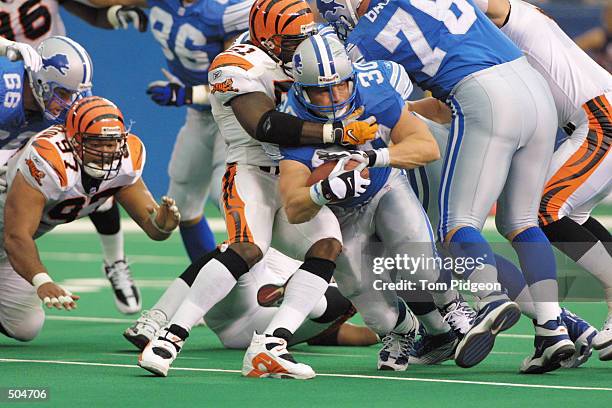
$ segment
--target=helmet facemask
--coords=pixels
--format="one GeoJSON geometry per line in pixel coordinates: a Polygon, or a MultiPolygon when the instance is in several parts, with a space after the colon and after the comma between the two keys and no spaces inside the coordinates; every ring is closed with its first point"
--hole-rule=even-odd
{"type": "Polygon", "coordinates": [[[121,169],[122,159],[128,155],[127,148],[127,136],[128,132],[121,132],[120,126],[103,128],[104,134],[77,133],[70,141],[78,163],[86,174],[95,179],[104,180],[109,180],[115,178],[121,169]]]}
{"type": "Polygon", "coordinates": [[[64,122],[66,114],[73,103],[82,98],[91,95],[91,86],[86,85],[77,90],[70,90],[55,82],[50,82],[46,83],[40,83],[32,87],[35,99],[42,110],[45,119],[55,124],[59,124],[64,122]]]}
{"type": "Polygon", "coordinates": [[[354,85],[355,75],[353,72],[350,77],[341,79],[335,82],[323,85],[305,84],[295,84],[297,96],[301,103],[311,112],[320,117],[333,121],[338,121],[342,120],[351,114],[355,109],[353,104],[356,94],[354,85]],[[315,89],[317,94],[316,100],[327,99],[330,103],[316,103],[311,93],[315,89]],[[337,102],[334,93],[335,93],[346,93],[346,98],[337,102]],[[334,89],[341,86],[345,89],[334,92],[334,89]]]}

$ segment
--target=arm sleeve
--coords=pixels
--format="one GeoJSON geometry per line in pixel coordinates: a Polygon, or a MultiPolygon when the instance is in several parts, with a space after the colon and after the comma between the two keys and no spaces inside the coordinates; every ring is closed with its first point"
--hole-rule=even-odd
{"type": "Polygon", "coordinates": [[[227,6],[224,10],[222,17],[222,36],[226,37],[232,34],[237,34],[248,29],[248,19],[251,6],[251,2],[245,1],[239,1],[241,2],[227,6]]]}

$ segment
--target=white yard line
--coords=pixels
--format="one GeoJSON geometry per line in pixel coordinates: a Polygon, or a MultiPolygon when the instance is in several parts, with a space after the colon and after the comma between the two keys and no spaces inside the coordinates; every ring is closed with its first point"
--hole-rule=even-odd
{"type": "MultiPolygon", "coordinates": [[[[502,387],[525,388],[550,389],[563,390],[592,391],[603,391],[612,392],[612,388],[600,387],[586,387],[566,385],[556,385],[534,384],[493,382],[462,380],[427,378],[399,377],[392,377],[377,375],[362,375],[323,373],[318,373],[317,377],[328,377],[377,380],[394,381],[420,382],[435,383],[458,384],[492,386],[502,387]]],[[[12,359],[6,358],[0,358],[0,362],[11,363],[57,364],[60,365],[71,365],[97,367],[138,368],[138,365],[119,364],[86,362],[55,360],[12,359]]],[[[239,374],[240,370],[215,369],[207,368],[187,368],[173,367],[171,371],[183,371],[202,372],[239,374]]]]}

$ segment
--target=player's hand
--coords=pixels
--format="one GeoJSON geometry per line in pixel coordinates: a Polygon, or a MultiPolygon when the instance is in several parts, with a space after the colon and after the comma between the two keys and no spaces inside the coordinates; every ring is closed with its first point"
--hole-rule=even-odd
{"type": "Polygon", "coordinates": [[[154,81],[148,85],[146,93],[149,94],[152,100],[159,105],[164,106],[182,106],[187,104],[191,104],[191,94],[192,88],[183,86],[182,85],[166,81],[154,81]]]}
{"type": "Polygon", "coordinates": [[[371,116],[363,120],[357,120],[364,112],[364,107],[359,107],[343,121],[333,122],[333,143],[345,146],[351,146],[360,145],[375,138],[378,129],[378,125],[375,117],[371,116]]]}
{"type": "Polygon", "coordinates": [[[368,160],[366,152],[355,150],[349,150],[333,152],[318,150],[317,153],[318,158],[323,161],[333,161],[345,159],[358,161],[359,162],[368,164],[368,160]]]}
{"type": "Polygon", "coordinates": [[[141,8],[132,6],[123,6],[117,5],[109,8],[107,14],[108,20],[114,29],[128,29],[131,23],[140,32],[144,32],[147,30],[148,20],[148,16],[141,8]]]}
{"type": "Polygon", "coordinates": [[[390,166],[390,159],[389,150],[386,148],[382,148],[378,149],[373,149],[361,151],[362,150],[350,150],[339,152],[334,152],[318,151],[317,153],[319,158],[324,161],[335,160],[339,160],[343,158],[346,158],[357,161],[361,163],[365,163],[367,167],[386,167],[390,166]]]}
{"type": "Polygon", "coordinates": [[[336,165],[330,174],[327,178],[311,186],[310,193],[312,201],[317,204],[322,206],[329,203],[335,203],[358,197],[366,191],[367,187],[371,181],[361,176],[361,171],[366,167],[366,163],[362,163],[352,170],[343,170],[349,158],[342,158],[336,165]]]}
{"type": "Polygon", "coordinates": [[[12,61],[23,60],[25,68],[33,72],[38,72],[42,68],[43,64],[42,58],[34,48],[27,44],[18,42],[14,42],[6,47],[6,55],[8,59],[12,61]]]}
{"type": "Polygon", "coordinates": [[[72,293],[54,282],[48,282],[38,286],[37,293],[39,297],[46,306],[48,308],[54,307],[59,310],[63,309],[68,310],[76,309],[77,305],[76,302],[80,297],[72,294],[72,293]]]}
{"type": "Polygon", "coordinates": [[[147,208],[151,217],[151,220],[155,228],[160,232],[168,234],[178,227],[181,217],[178,208],[175,203],[175,200],[167,196],[163,196],[158,208],[147,208]]]}
{"type": "Polygon", "coordinates": [[[185,86],[179,78],[175,76],[162,67],[162,72],[167,80],[154,81],[148,85],[146,93],[150,95],[152,100],[159,105],[164,106],[181,106],[192,103],[193,88],[185,86]]]}

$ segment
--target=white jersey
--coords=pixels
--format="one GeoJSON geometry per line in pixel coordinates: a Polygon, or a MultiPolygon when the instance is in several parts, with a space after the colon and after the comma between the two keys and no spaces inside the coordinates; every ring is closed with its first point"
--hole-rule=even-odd
{"type": "Polygon", "coordinates": [[[255,92],[262,92],[272,99],[278,105],[281,101],[281,97],[286,94],[293,81],[284,71],[281,66],[262,50],[250,44],[235,44],[215,58],[209,70],[209,81],[211,92],[211,98],[212,113],[226,142],[226,162],[263,166],[277,166],[277,162],[269,157],[265,152],[276,148],[276,146],[258,142],[247,133],[240,124],[234,114],[230,105],[231,99],[239,95],[255,92]]]}
{"type": "Polygon", "coordinates": [[[40,42],[52,36],[59,35],[65,35],[65,28],[59,12],[59,2],[56,0],[15,0],[0,2],[0,36],[4,37],[10,40],[26,43],[36,47],[40,42]]]}
{"type": "Polygon", "coordinates": [[[8,162],[7,179],[9,186],[19,171],[28,183],[43,194],[46,200],[39,227],[35,235],[35,239],[60,224],[67,223],[90,214],[123,187],[134,184],[141,176],[146,158],[145,146],[135,135],[129,135],[127,141],[128,155],[122,159],[122,164],[117,176],[109,180],[99,181],[84,177],[67,140],[62,126],[52,126],[32,138],[19,153],[13,156],[8,162]],[[83,179],[92,181],[89,186],[83,184],[83,179]]]}
{"type": "MultiPolygon", "coordinates": [[[[511,8],[509,19],[502,30],[521,50],[526,56],[529,62],[546,80],[552,92],[558,114],[558,124],[560,128],[568,124],[576,114],[582,115],[582,104],[596,97],[612,91],[612,76],[592,59],[569,38],[555,22],[536,7],[521,0],[510,0],[511,8]]],[[[476,2],[482,8],[487,6],[486,1],[476,2]]]]}

